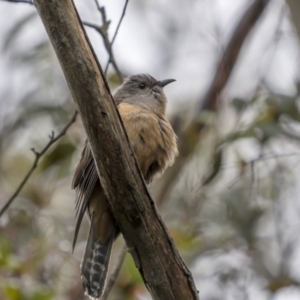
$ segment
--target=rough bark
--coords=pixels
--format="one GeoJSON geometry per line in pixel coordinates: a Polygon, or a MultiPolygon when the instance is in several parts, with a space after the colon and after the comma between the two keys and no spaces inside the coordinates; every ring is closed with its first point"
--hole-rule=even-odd
{"type": "Polygon", "coordinates": [[[182,260],[161,218],[142,178],[133,152],[129,145],[127,136],[125,132],[100,66],[89,42],[72,0],[34,0],[35,4],[57,55],[69,86],[73,98],[77,105],[93,153],[101,183],[105,190],[111,210],[121,230],[138,269],[153,299],[167,300],[171,299],[178,300],[198,299],[198,293],[195,287],[192,276],[182,260]]]}

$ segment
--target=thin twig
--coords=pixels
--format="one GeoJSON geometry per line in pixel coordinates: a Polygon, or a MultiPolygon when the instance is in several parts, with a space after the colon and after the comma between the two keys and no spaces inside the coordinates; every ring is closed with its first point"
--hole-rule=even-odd
{"type": "MultiPolygon", "coordinates": [[[[122,22],[126,12],[127,7],[129,0],[126,0],[123,8],[122,14],[121,16],[118,24],[113,37],[111,43],[111,48],[115,40],[117,35],[122,22]]],[[[111,61],[111,57],[109,54],[109,59],[106,65],[105,69],[105,73],[106,75],[109,65],[109,64],[111,61]]],[[[98,1],[96,0],[95,0],[96,2],[98,1]]]]}
{"type": "Polygon", "coordinates": [[[90,27],[96,30],[97,31],[102,35],[101,32],[99,32],[99,25],[85,21],[82,21],[83,25],[90,27]]]}
{"type": "Polygon", "coordinates": [[[101,11],[101,8],[99,4],[98,0],[95,0],[95,3],[99,12],[101,11]]]}
{"type": "MultiPolygon", "coordinates": [[[[101,6],[97,0],[95,0],[95,1],[97,8],[101,15],[102,22],[102,26],[97,26],[88,22],[83,22],[83,24],[92,28],[96,30],[102,36],[104,44],[109,56],[109,58],[108,65],[110,62],[113,66],[115,70],[118,77],[119,82],[122,83],[123,79],[123,76],[115,60],[115,59],[112,48],[112,43],[114,42],[110,42],[108,34],[108,30],[110,23],[109,19],[107,21],[106,11],[104,6],[101,6]]],[[[122,16],[125,15],[124,8],[123,11],[122,16]]],[[[105,75],[107,71],[107,66],[105,69],[105,75]]],[[[114,35],[114,39],[116,35],[117,30],[114,35]]],[[[126,5],[125,3],[125,11],[126,9],[127,3],[126,5]]]]}
{"type": "MultiPolygon", "coordinates": [[[[294,152],[290,153],[276,154],[260,156],[259,157],[249,161],[245,163],[245,165],[239,175],[228,185],[228,189],[230,189],[241,179],[241,175],[245,174],[246,170],[247,172],[247,167],[250,166],[251,172],[251,181],[254,182],[253,173],[253,169],[256,164],[262,162],[275,159],[277,160],[281,158],[288,157],[299,156],[300,152],[294,152]]],[[[234,162],[230,163],[222,164],[222,168],[236,167],[236,165],[240,163],[238,162],[234,162]]]]}
{"type": "Polygon", "coordinates": [[[104,293],[101,299],[102,300],[106,300],[108,297],[115,283],[122,266],[123,263],[127,252],[127,246],[128,245],[124,244],[119,253],[115,267],[112,273],[111,274],[106,286],[104,293]]]}
{"type": "MultiPolygon", "coordinates": [[[[94,29],[102,36],[104,44],[109,56],[109,59],[106,65],[105,70],[105,74],[107,73],[108,67],[110,63],[112,64],[115,70],[118,77],[119,82],[122,83],[123,81],[123,76],[117,64],[113,53],[112,46],[115,40],[121,24],[124,17],[129,0],[126,0],[124,6],[121,17],[118,24],[111,43],[109,40],[108,33],[108,28],[110,23],[111,22],[107,20],[106,15],[105,7],[104,6],[100,6],[97,0],[95,0],[97,8],[101,14],[102,22],[102,26],[97,25],[86,21],[81,21],[84,25],[94,29]]],[[[19,3],[24,3],[34,5],[34,3],[30,0],[0,0],[4,2],[19,3]]]]}
{"type": "Polygon", "coordinates": [[[65,135],[70,126],[75,122],[78,112],[76,111],[71,119],[56,137],[53,131],[49,137],[50,139],[49,141],[42,150],[41,152],[37,152],[34,148],[31,149],[35,155],[35,159],[32,166],[18,187],[12,196],[8,200],[5,205],[4,205],[0,211],[0,218],[18,195],[36,168],[40,159],[51,146],[64,135],[65,135]]]}
{"type": "Polygon", "coordinates": [[[113,38],[111,42],[111,44],[112,46],[114,42],[118,33],[120,27],[125,15],[127,7],[129,0],[126,0],[123,8],[122,14],[121,16],[115,32],[113,38]]]}
{"type": "Polygon", "coordinates": [[[111,62],[115,70],[118,77],[119,82],[122,83],[123,79],[123,76],[115,60],[111,45],[108,37],[107,30],[106,26],[104,26],[102,25],[101,27],[95,24],[89,22],[83,21],[82,23],[86,26],[90,27],[96,30],[101,35],[106,49],[110,58],[110,62],[111,62]]]}

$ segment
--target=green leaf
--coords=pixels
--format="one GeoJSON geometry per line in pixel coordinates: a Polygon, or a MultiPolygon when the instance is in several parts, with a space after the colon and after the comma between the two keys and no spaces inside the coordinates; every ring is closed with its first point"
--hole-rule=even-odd
{"type": "Polygon", "coordinates": [[[131,256],[130,255],[126,255],[124,263],[124,268],[126,271],[126,277],[130,277],[130,282],[136,285],[141,284],[143,284],[143,281],[137,268],[136,267],[134,262],[131,256]]]}
{"type": "Polygon", "coordinates": [[[9,300],[23,300],[22,294],[20,288],[16,286],[9,285],[9,286],[4,287],[4,290],[6,295],[9,300]]]}
{"type": "Polygon", "coordinates": [[[255,134],[253,128],[249,128],[249,129],[241,131],[236,132],[228,136],[222,143],[223,144],[227,142],[231,142],[244,138],[251,138],[255,137],[255,134]]]}
{"type": "Polygon", "coordinates": [[[236,112],[240,113],[241,112],[245,110],[249,105],[249,102],[247,100],[240,98],[234,98],[231,103],[234,108],[235,108],[236,112]]]}
{"type": "Polygon", "coordinates": [[[299,96],[294,96],[292,97],[279,94],[273,94],[266,100],[268,105],[273,108],[277,111],[278,115],[282,115],[283,114],[287,115],[297,122],[300,122],[300,116],[297,104],[297,97],[299,96]]]}
{"type": "Polygon", "coordinates": [[[185,230],[181,230],[180,228],[176,228],[172,229],[171,227],[170,232],[171,233],[173,240],[174,238],[175,243],[180,250],[182,250],[191,251],[197,247],[199,247],[200,246],[195,243],[195,235],[193,235],[185,230]]]}
{"type": "Polygon", "coordinates": [[[38,291],[36,291],[30,295],[29,299],[32,300],[49,300],[53,299],[55,295],[53,291],[47,288],[45,288],[38,291]]]}
{"type": "Polygon", "coordinates": [[[3,265],[7,265],[9,260],[10,250],[11,252],[8,242],[5,240],[1,239],[0,242],[0,266],[3,265]]]}
{"type": "Polygon", "coordinates": [[[61,142],[57,144],[56,144],[52,147],[52,151],[47,154],[46,155],[43,160],[41,164],[41,170],[43,171],[55,165],[59,164],[63,162],[69,161],[72,155],[76,149],[75,145],[69,142],[61,142]]]}
{"type": "Polygon", "coordinates": [[[216,177],[220,170],[222,162],[222,151],[219,147],[219,149],[215,151],[213,158],[213,165],[212,169],[210,173],[204,180],[202,183],[203,185],[207,185],[209,183],[216,177]]]}

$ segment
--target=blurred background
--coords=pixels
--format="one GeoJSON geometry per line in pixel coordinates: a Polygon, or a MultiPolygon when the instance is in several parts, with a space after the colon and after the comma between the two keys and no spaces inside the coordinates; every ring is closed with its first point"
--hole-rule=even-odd
{"type": "MultiPolygon", "coordinates": [[[[176,179],[166,192],[164,175],[151,185],[152,194],[183,258],[193,275],[202,300],[254,299],[259,300],[287,300],[300,299],[300,171],[299,63],[300,3],[296,0],[272,0],[247,38],[229,82],[220,96],[218,113],[211,115],[209,124],[199,137],[199,142],[176,179]]],[[[85,140],[85,135],[79,116],[65,136],[59,139],[42,157],[37,168],[11,206],[0,219],[0,299],[13,300],[84,299],[79,274],[79,267],[85,246],[88,232],[88,223],[85,219],[73,255],[71,245],[75,224],[74,202],[75,194],[71,187],[72,177],[85,140]]],[[[252,1],[246,0],[156,0],[150,1],[130,0],[113,47],[114,55],[118,67],[125,76],[140,73],[148,73],[159,79],[173,78],[178,80],[164,89],[169,99],[168,114],[178,135],[183,128],[210,85],[218,62],[241,17],[252,1]]],[[[36,158],[30,148],[41,151],[48,141],[52,130],[57,134],[69,121],[76,110],[60,67],[44,29],[33,5],[0,1],[0,208],[11,197],[36,158]]],[[[112,300],[151,299],[129,254],[127,254],[117,281],[108,299],[112,300]]],[[[74,0],[83,21],[100,26],[103,20],[94,0],[74,0]]],[[[125,5],[121,0],[99,1],[105,7],[107,20],[111,20],[108,31],[111,40],[125,5]]],[[[101,65],[105,68],[109,57],[100,34],[90,26],[85,26],[101,65]]],[[[109,66],[107,78],[113,93],[120,83],[114,68],[109,66]]],[[[122,242],[120,237],[114,246],[111,267],[115,265],[122,242]]]]}

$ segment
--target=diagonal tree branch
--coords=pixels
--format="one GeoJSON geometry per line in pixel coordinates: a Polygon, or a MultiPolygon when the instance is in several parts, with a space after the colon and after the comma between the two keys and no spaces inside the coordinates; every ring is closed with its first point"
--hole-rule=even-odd
{"type": "Polygon", "coordinates": [[[200,134],[206,126],[199,116],[202,111],[206,111],[215,112],[217,109],[219,96],[229,80],[231,74],[237,61],[241,49],[248,35],[264,11],[270,0],[254,0],[253,2],[244,13],[234,31],[217,66],[213,80],[206,94],[203,99],[200,99],[197,112],[190,124],[178,135],[179,147],[179,156],[172,167],[167,170],[164,175],[164,179],[157,184],[155,192],[156,198],[156,203],[161,203],[168,193],[177,178],[190,155],[193,151],[198,143],[200,134]]]}
{"type": "MultiPolygon", "coordinates": [[[[109,55],[109,58],[105,68],[104,74],[106,75],[108,70],[109,64],[112,63],[118,76],[119,81],[121,84],[123,80],[123,76],[120,71],[116,63],[113,52],[112,46],[116,38],[127,8],[128,0],[126,0],[123,8],[122,13],[111,42],[109,47],[105,47],[109,55]]],[[[127,250],[127,246],[125,244],[120,251],[117,262],[112,274],[111,274],[107,284],[105,288],[104,295],[102,296],[102,300],[107,299],[116,281],[124,261],[126,254],[127,250]]],[[[98,10],[102,16],[103,25],[106,23],[106,13],[104,7],[100,7],[98,0],[95,0],[96,5],[98,10]]],[[[105,35],[101,34],[103,39],[109,41],[108,36],[108,31],[109,21],[107,26],[101,26],[105,29],[105,35]]],[[[90,23],[83,22],[84,25],[89,26],[93,28],[98,32],[100,27],[90,23]]]]}
{"type": "Polygon", "coordinates": [[[59,60],[80,115],[89,141],[97,168],[99,178],[106,194],[109,206],[125,239],[136,265],[139,270],[147,288],[154,299],[183,300],[198,299],[198,294],[192,276],[182,260],[158,212],[140,172],[135,156],[130,146],[127,136],[111,95],[102,70],[93,51],[77,13],[73,0],[35,0],[36,6],[59,60]]]}
{"type": "Polygon", "coordinates": [[[78,113],[76,111],[71,119],[65,126],[57,136],[56,137],[53,131],[52,132],[50,136],[50,139],[43,149],[39,152],[38,152],[33,148],[31,149],[35,155],[35,159],[32,165],[32,166],[22,181],[14,193],[8,200],[5,205],[1,208],[0,213],[0,218],[3,214],[7,210],[14,200],[18,195],[28,180],[38,165],[38,163],[40,159],[54,143],[58,140],[64,135],[65,135],[70,126],[75,122],[78,113]]]}

